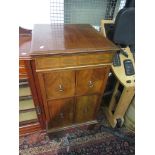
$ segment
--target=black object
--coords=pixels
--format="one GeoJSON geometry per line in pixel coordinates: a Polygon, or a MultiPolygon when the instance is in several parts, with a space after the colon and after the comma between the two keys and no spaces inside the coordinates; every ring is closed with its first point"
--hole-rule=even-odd
{"type": "Polygon", "coordinates": [[[115,23],[116,24],[105,24],[105,28],[106,34],[108,38],[109,39],[115,43],[119,45],[124,48],[128,46],[136,44],[135,43],[135,8],[133,7],[129,7],[131,8],[124,8],[120,10],[116,18],[115,23]]]}
{"type": "Polygon", "coordinates": [[[119,12],[116,18],[115,23],[115,27],[113,37],[113,42],[114,42],[120,45],[124,45],[128,46],[134,44],[135,42],[135,8],[131,7],[133,8],[125,8],[119,11],[119,12]]]}
{"type": "Polygon", "coordinates": [[[135,53],[135,44],[131,44],[133,45],[129,45],[129,47],[132,53],[135,53]]]}
{"type": "Polygon", "coordinates": [[[135,0],[127,0],[126,3],[125,7],[135,7],[135,0]]]}
{"type": "Polygon", "coordinates": [[[129,47],[133,55],[133,56],[135,62],[135,44],[131,45],[129,47]]]}
{"type": "Polygon", "coordinates": [[[116,53],[113,60],[113,66],[117,67],[115,66],[121,66],[120,58],[119,53],[116,53]]]}
{"type": "Polygon", "coordinates": [[[122,124],[122,120],[121,119],[117,119],[116,128],[120,128],[122,124]]]}
{"type": "Polygon", "coordinates": [[[129,59],[125,60],[124,61],[125,74],[128,76],[136,74],[135,73],[132,61],[129,59]]]}
{"type": "Polygon", "coordinates": [[[105,31],[106,35],[109,40],[113,41],[113,37],[115,25],[112,23],[109,24],[108,22],[107,24],[105,23],[104,27],[105,25],[105,31]]]}

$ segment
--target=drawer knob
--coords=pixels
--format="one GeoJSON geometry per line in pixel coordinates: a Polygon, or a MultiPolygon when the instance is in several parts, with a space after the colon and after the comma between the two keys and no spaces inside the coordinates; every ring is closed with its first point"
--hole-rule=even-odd
{"type": "Polygon", "coordinates": [[[91,88],[95,86],[94,85],[92,81],[91,80],[88,82],[88,86],[91,88]]]}
{"type": "Polygon", "coordinates": [[[64,91],[63,85],[60,84],[59,87],[59,91],[62,92],[64,91]]]}

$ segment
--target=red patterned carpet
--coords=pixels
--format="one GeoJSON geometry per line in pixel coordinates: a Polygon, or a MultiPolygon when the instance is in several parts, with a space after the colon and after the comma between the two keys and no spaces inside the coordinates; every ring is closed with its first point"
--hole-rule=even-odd
{"type": "Polygon", "coordinates": [[[20,155],[134,155],[135,153],[135,134],[132,132],[123,127],[124,128],[116,129],[112,129],[109,125],[105,124],[105,121],[102,121],[95,129],[91,130],[87,129],[87,125],[79,128],[75,128],[68,130],[65,131],[65,133],[57,135],[57,137],[49,136],[43,133],[39,132],[20,138],[20,144],[19,149],[20,155]]]}

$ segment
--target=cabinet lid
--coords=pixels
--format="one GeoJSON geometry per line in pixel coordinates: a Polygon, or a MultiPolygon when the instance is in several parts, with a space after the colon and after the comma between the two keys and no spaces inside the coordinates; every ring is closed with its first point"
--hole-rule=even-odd
{"type": "Polygon", "coordinates": [[[102,36],[101,34],[90,25],[88,24],[35,24],[34,27],[32,34],[32,39],[31,50],[30,55],[43,55],[60,54],[64,54],[77,53],[84,52],[89,53],[87,52],[103,51],[101,52],[108,51],[115,51],[120,49],[114,44],[106,38],[102,36]]]}

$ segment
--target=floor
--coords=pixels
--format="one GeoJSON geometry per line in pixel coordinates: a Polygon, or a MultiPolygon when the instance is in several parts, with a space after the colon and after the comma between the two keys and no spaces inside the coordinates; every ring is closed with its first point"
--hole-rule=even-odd
{"type": "Polygon", "coordinates": [[[124,127],[115,129],[111,128],[106,119],[104,115],[100,115],[98,119],[99,123],[92,129],[91,129],[87,126],[86,125],[81,127],[68,129],[58,134],[54,135],[48,135],[45,133],[39,132],[23,137],[20,138],[20,144],[19,149],[20,155],[134,155],[135,153],[135,133],[132,131],[124,127]]]}

